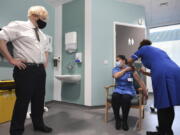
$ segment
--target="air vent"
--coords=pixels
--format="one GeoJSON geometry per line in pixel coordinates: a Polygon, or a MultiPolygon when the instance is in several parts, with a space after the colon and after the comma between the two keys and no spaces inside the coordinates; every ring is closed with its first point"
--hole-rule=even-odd
{"type": "Polygon", "coordinates": [[[164,3],[160,3],[160,6],[168,6],[169,3],[167,2],[162,2],[164,3]]]}

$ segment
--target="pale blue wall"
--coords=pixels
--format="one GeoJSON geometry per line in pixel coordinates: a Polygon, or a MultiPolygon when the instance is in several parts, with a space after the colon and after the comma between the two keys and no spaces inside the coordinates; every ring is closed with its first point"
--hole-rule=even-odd
{"type": "Polygon", "coordinates": [[[80,104],[84,104],[84,36],[84,0],[73,0],[75,1],[63,5],[63,37],[62,56],[62,74],[80,74],[82,79],[81,79],[80,83],[76,84],[72,84],[64,83],[62,85],[62,94],[61,92],[62,99],[63,101],[73,103],[80,104]],[[74,59],[75,53],[70,54],[65,51],[65,43],[64,45],[65,33],[68,32],[73,32],[71,31],[76,31],[77,33],[77,45],[78,47],[77,52],[82,52],[83,56],[83,60],[82,64],[78,64],[74,62],[74,59]],[[74,64],[74,68],[72,71],[68,71],[67,68],[67,67],[69,63],[70,63],[74,64]]]}
{"type": "MultiPolygon", "coordinates": [[[[0,5],[0,27],[1,27],[8,24],[10,21],[17,20],[22,20],[26,21],[27,19],[27,11],[30,6],[37,5],[41,5],[46,7],[49,13],[49,18],[47,28],[44,30],[46,34],[53,36],[54,36],[54,22],[55,16],[54,18],[55,11],[53,7],[52,7],[43,0],[1,0],[0,5]]],[[[53,66],[52,59],[52,55],[51,53],[49,60],[49,65],[47,69],[47,75],[46,96],[46,100],[52,100],[53,96],[53,66]]],[[[2,63],[0,63],[0,80],[5,79],[12,79],[12,67],[2,66],[2,63]]]]}
{"type": "Polygon", "coordinates": [[[112,78],[111,71],[113,67],[113,55],[114,57],[113,50],[113,23],[114,21],[127,23],[133,24],[137,24],[138,19],[140,18],[144,18],[145,16],[145,12],[143,7],[119,2],[116,0],[92,0],[92,104],[95,105],[103,105],[105,101],[105,95],[104,86],[112,83],[112,78]],[[108,60],[109,63],[106,65],[102,64],[104,60],[108,60]]]}

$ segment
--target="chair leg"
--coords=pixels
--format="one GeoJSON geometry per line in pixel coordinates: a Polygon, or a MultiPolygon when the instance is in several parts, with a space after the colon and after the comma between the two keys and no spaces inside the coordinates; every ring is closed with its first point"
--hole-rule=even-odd
{"type": "Polygon", "coordinates": [[[142,122],[142,107],[140,107],[139,110],[139,119],[137,125],[137,129],[140,130],[141,130],[142,122]]]}
{"type": "Polygon", "coordinates": [[[142,116],[143,120],[145,116],[145,111],[143,106],[142,108],[142,116]]]}
{"type": "Polygon", "coordinates": [[[108,120],[108,103],[106,103],[105,108],[105,122],[109,121],[108,120]]]}

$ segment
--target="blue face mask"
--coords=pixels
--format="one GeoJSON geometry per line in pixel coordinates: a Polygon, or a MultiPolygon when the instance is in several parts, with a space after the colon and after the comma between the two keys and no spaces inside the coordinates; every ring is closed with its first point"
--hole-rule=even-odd
{"type": "Polygon", "coordinates": [[[122,65],[120,61],[117,61],[116,63],[116,67],[122,67],[122,65]]]}

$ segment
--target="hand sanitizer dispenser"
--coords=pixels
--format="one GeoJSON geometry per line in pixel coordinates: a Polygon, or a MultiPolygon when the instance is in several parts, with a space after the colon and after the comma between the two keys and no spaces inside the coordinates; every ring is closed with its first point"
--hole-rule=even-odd
{"type": "Polygon", "coordinates": [[[69,52],[70,53],[72,53],[76,51],[77,49],[77,32],[69,32],[65,34],[65,50],[69,52]]]}
{"type": "Polygon", "coordinates": [[[76,53],[75,56],[75,62],[78,63],[82,63],[82,53],[76,53]]]}

